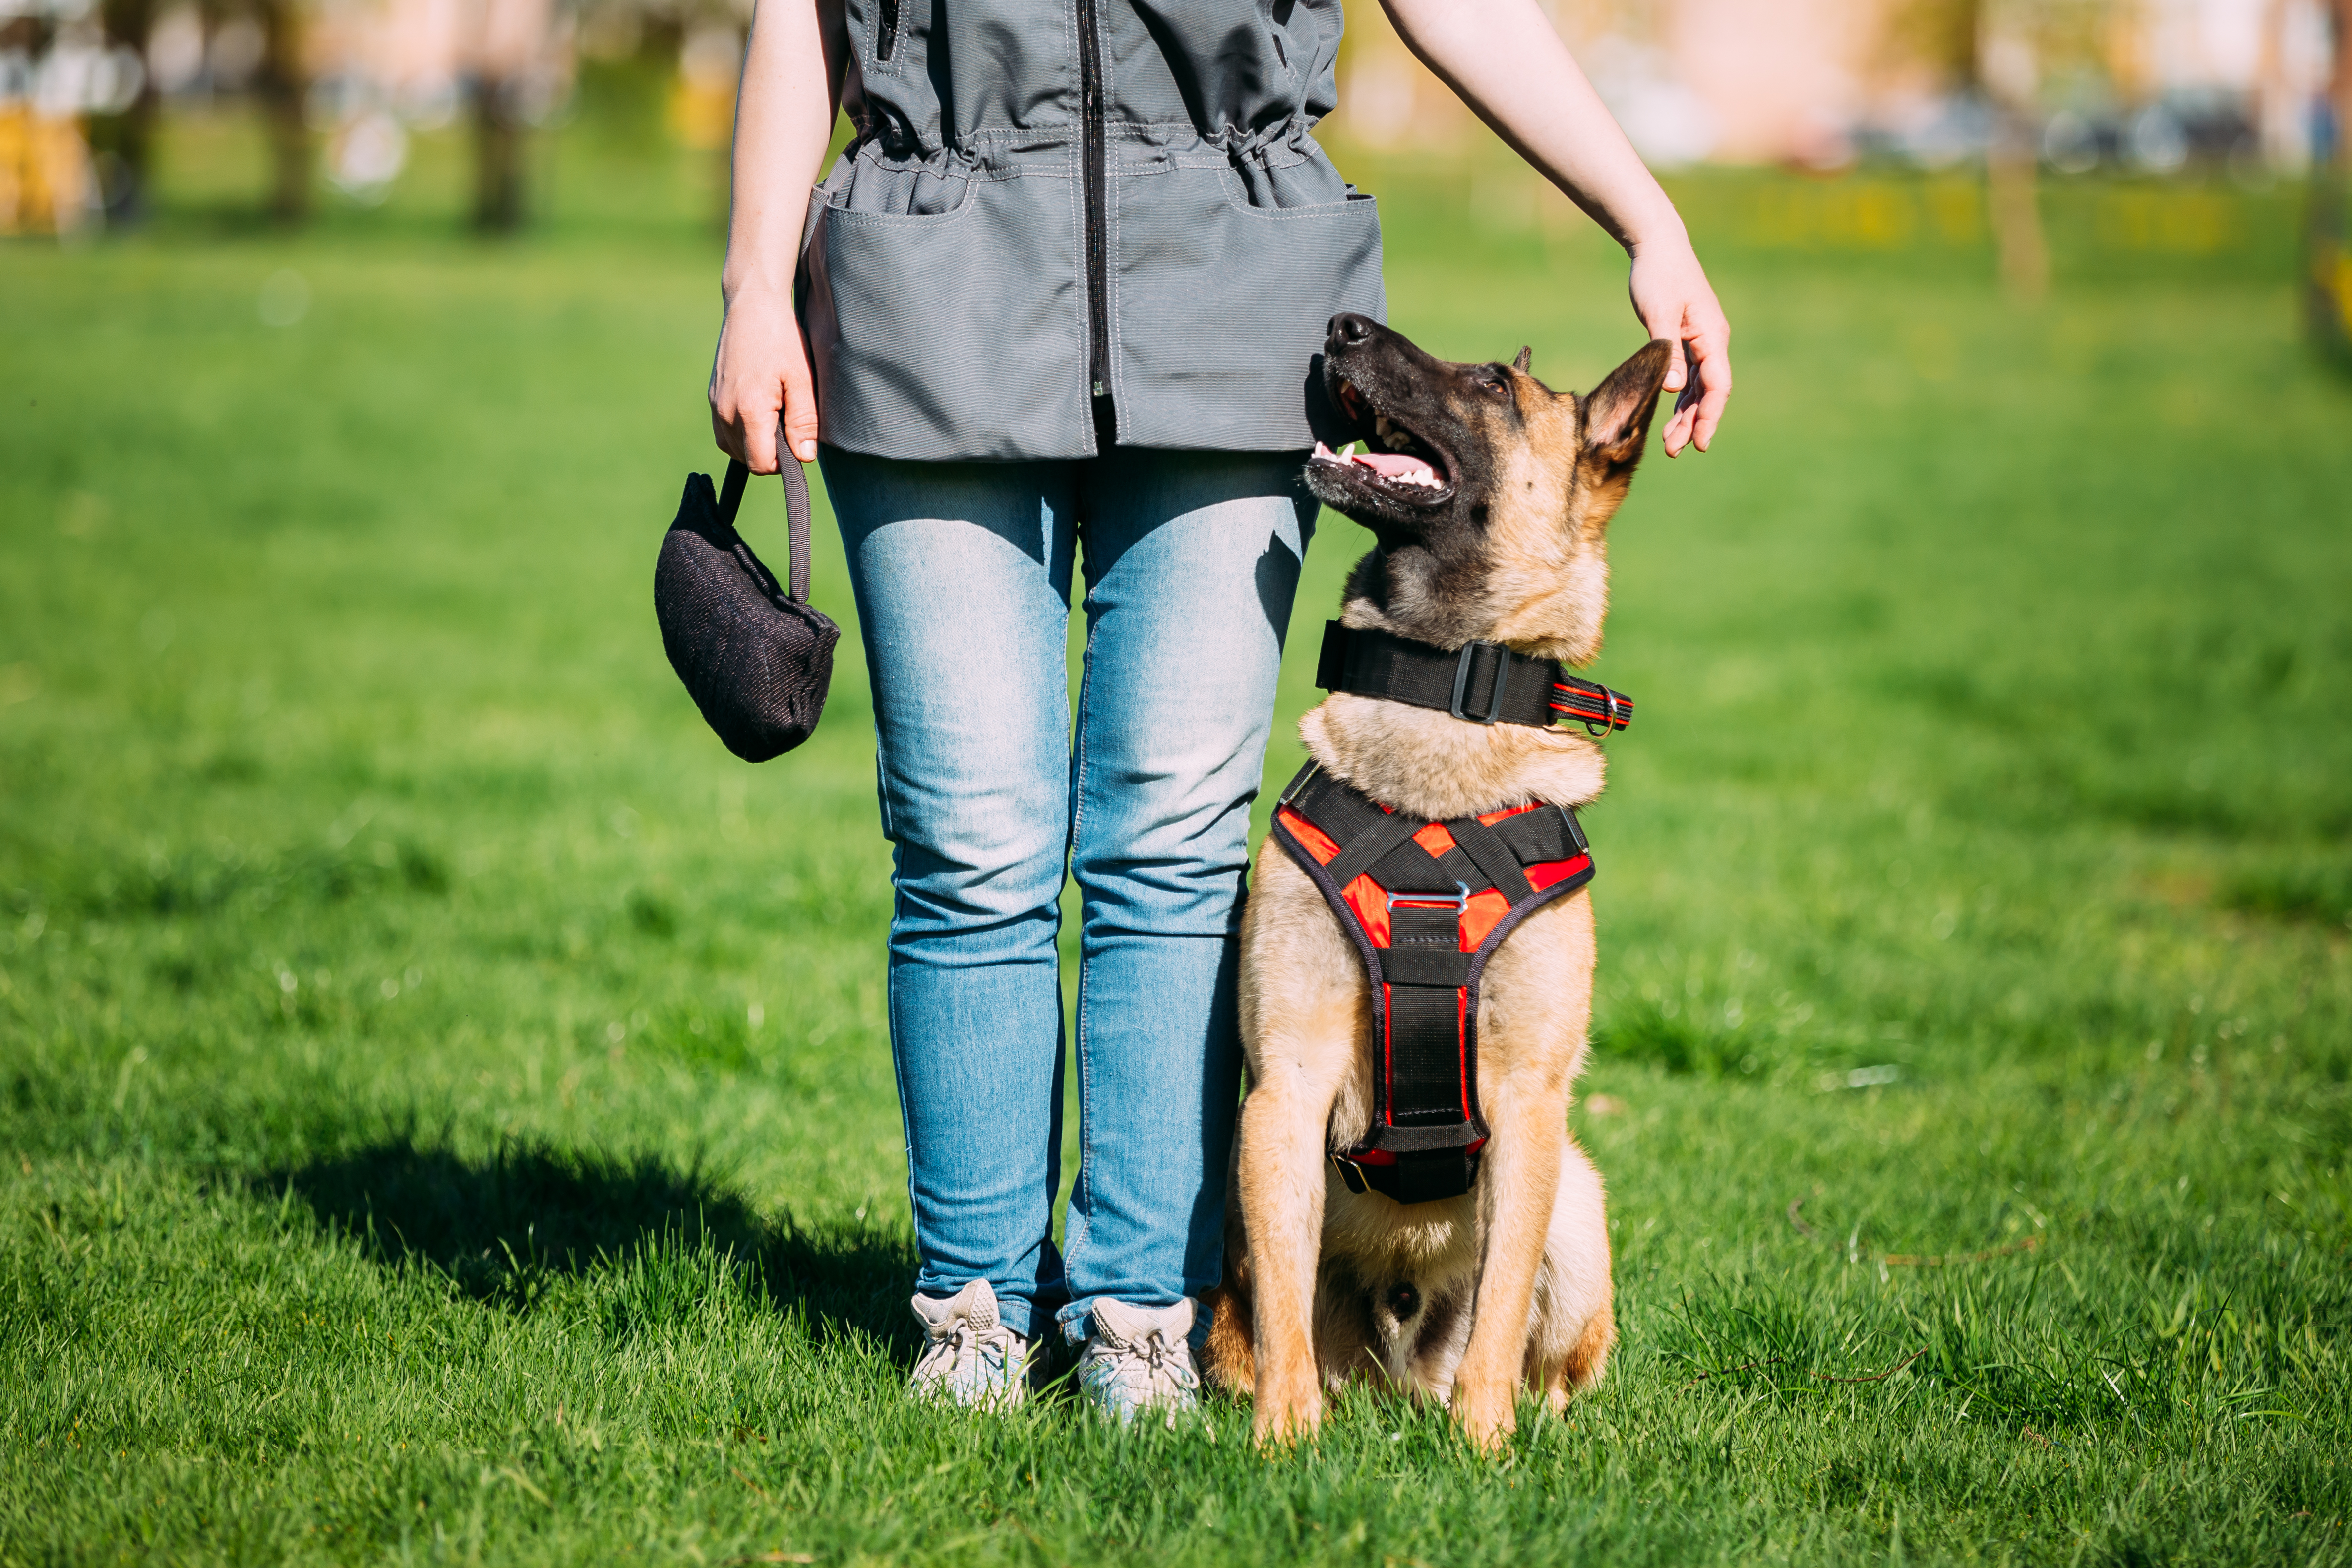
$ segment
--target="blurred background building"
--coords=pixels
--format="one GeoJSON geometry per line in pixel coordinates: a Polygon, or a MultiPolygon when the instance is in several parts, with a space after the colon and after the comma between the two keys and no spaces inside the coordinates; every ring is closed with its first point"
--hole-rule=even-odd
{"type": "MultiPolygon", "coordinates": [[[[1936,168],[1968,162],[2075,174],[2104,168],[2161,177],[2194,168],[2294,171],[2333,153],[2347,86],[2334,63],[2352,0],[1549,0],[1557,21],[1643,153],[1664,169],[1704,162],[1792,164],[1823,171],[1879,160],[1936,168]]],[[[268,211],[299,221],[321,183],[362,202],[382,194],[404,169],[413,136],[465,121],[474,142],[474,221],[491,229],[513,227],[527,211],[525,142],[531,129],[565,111],[583,61],[630,61],[667,78],[666,133],[689,147],[725,145],[750,0],[0,0],[0,231],[73,232],[140,216],[157,117],[176,108],[246,100],[269,128],[268,211]]],[[[1446,155],[1475,134],[1465,111],[1404,47],[1375,4],[1351,7],[1336,135],[1372,150],[1446,155]]]]}
{"type": "MultiPolygon", "coordinates": [[[[2200,158],[2302,167],[2322,134],[2332,49],[2330,12],[2320,0],[1552,0],[1553,17],[1643,155],[1659,167],[1715,161],[1839,167],[1864,157],[1894,157],[1934,167],[1986,153],[2004,103],[2032,119],[2046,162],[2069,173],[2106,164],[2163,174],[2200,158]]],[[[1377,146],[1444,142],[1465,134],[1468,120],[1450,93],[1415,62],[1374,5],[1352,8],[1343,109],[1353,134],[1377,146]]]]}

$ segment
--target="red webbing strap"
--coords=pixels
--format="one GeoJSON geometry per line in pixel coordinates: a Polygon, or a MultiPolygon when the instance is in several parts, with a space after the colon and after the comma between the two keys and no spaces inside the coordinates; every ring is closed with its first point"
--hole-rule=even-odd
{"type": "Polygon", "coordinates": [[[1631,726],[1633,710],[1633,699],[1602,685],[1571,676],[1562,671],[1553,686],[1552,711],[1565,719],[1584,723],[1589,731],[1595,733],[1621,731],[1631,726]]]}

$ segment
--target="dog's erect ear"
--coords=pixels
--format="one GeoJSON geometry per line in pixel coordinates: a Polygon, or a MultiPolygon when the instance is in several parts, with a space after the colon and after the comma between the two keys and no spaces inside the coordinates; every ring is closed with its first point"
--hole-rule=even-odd
{"type": "Polygon", "coordinates": [[[1522,374],[1531,374],[1531,345],[1524,345],[1512,362],[1512,368],[1522,374]]]}
{"type": "Polygon", "coordinates": [[[1674,343],[1664,339],[1653,341],[1622,364],[1582,401],[1584,443],[1580,461],[1604,474],[1629,469],[1640,458],[1672,357],[1674,343]]]}

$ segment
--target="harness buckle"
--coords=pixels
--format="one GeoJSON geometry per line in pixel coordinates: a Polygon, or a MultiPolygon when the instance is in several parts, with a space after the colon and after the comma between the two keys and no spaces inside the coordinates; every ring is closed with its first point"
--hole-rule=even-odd
{"type": "Polygon", "coordinates": [[[1576,854],[1591,855],[1591,844],[1573,808],[1566,805],[1555,805],[1554,809],[1559,813],[1567,828],[1570,842],[1576,854]]]}
{"type": "Polygon", "coordinates": [[[1449,710],[1453,717],[1490,726],[1496,722],[1510,672],[1513,655],[1508,647],[1498,643],[1470,642],[1463,647],[1458,657],[1449,710]],[[1465,710],[1465,702],[1475,652],[1482,647],[1491,647],[1496,651],[1498,662],[1486,711],[1481,715],[1465,710]]]}
{"type": "Polygon", "coordinates": [[[1465,912],[1472,892],[1467,883],[1457,880],[1455,886],[1457,891],[1452,894],[1432,891],[1402,891],[1383,889],[1387,910],[1391,913],[1402,904],[1416,907],[1441,908],[1451,909],[1458,918],[1465,912]]]}

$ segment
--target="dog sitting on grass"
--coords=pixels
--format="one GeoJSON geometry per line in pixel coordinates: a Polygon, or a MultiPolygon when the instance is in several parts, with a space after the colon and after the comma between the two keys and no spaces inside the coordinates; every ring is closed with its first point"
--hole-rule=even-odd
{"type": "MultiPolygon", "coordinates": [[[[1446,1403],[1474,1443],[1492,1447],[1512,1430],[1523,1384],[1558,1408],[1599,1380],[1615,1337],[1601,1180],[1566,1129],[1571,1088],[1585,1061],[1595,946],[1588,896],[1529,897],[1467,988],[1462,1064],[1467,1192],[1407,1203],[1364,1186],[1360,1152],[1391,1086],[1373,1082],[1387,1002],[1372,994],[1366,938],[1335,913],[1337,898],[1271,835],[1257,857],[1242,932],[1241,1016],[1248,1071],[1223,1286],[1214,1295],[1207,1370],[1223,1387],[1253,1393],[1260,1441],[1312,1433],[1327,1390],[1363,1378],[1446,1403]]],[[[1598,653],[1607,600],[1605,528],[1629,489],[1673,353],[1653,341],[1584,397],[1553,392],[1531,376],[1526,350],[1512,365],[1444,363],[1366,318],[1341,315],[1330,325],[1324,384],[1374,449],[1363,457],[1318,449],[1307,479],[1318,499],[1372,530],[1378,545],[1350,574],[1341,626],[1425,646],[1425,658],[1483,643],[1579,666],[1598,653]]],[[[1582,731],[1462,717],[1464,678],[1456,677],[1452,710],[1338,689],[1300,723],[1317,773],[1368,801],[1358,806],[1442,823],[1496,822],[1534,803],[1573,808],[1596,799],[1604,783],[1601,749],[1582,731]]],[[[1276,834],[1312,827],[1278,814],[1276,834]]],[[[1582,846],[1571,815],[1560,832],[1582,846]]]]}

